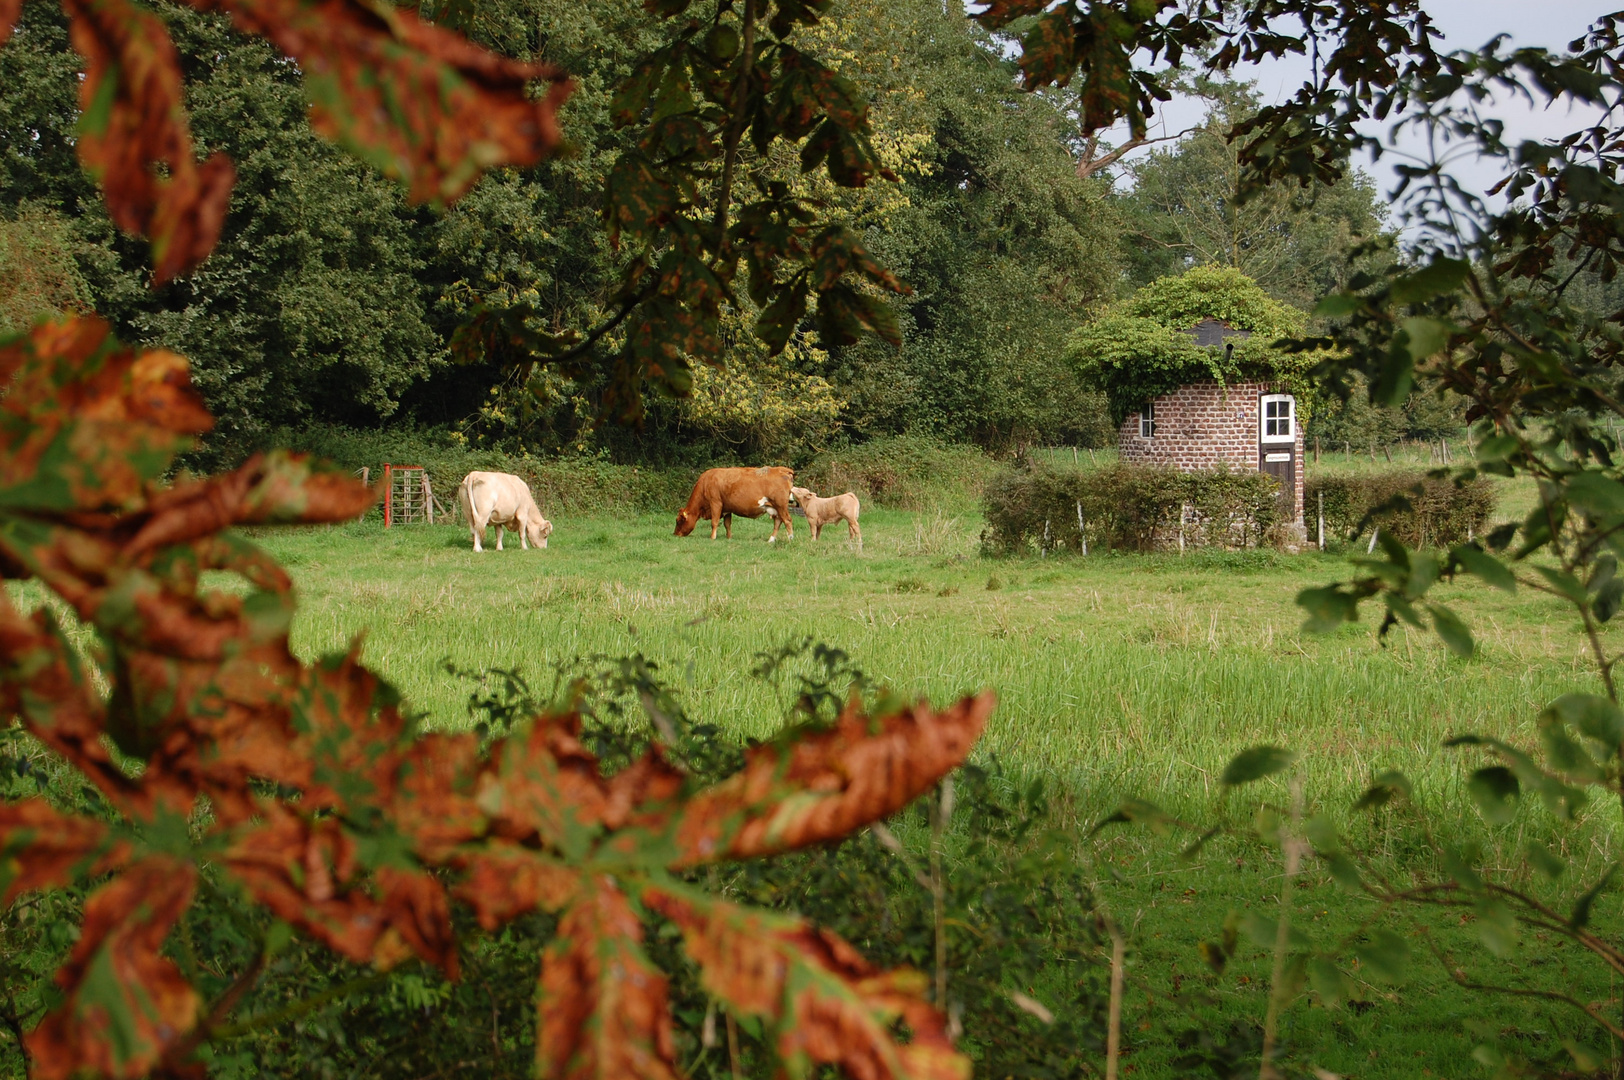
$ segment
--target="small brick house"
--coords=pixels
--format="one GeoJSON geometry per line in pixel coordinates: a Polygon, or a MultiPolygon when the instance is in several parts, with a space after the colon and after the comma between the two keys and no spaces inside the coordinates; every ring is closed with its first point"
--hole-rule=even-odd
{"type": "MultiPolygon", "coordinates": [[[[1191,383],[1148,403],[1125,419],[1119,430],[1120,454],[1125,462],[1171,466],[1184,471],[1215,469],[1222,463],[1236,469],[1254,469],[1274,475],[1281,485],[1282,509],[1289,512],[1289,521],[1300,526],[1303,521],[1303,436],[1294,397],[1263,381],[1239,381],[1222,385],[1214,381],[1191,383]]],[[[1210,345],[1241,334],[1210,318],[1189,331],[1199,345],[1210,345]]]]}

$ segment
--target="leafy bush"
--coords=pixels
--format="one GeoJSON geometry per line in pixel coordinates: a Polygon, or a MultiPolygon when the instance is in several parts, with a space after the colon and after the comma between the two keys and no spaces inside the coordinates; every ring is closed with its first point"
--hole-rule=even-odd
{"type": "Polygon", "coordinates": [[[1184,546],[1246,548],[1268,541],[1279,518],[1276,481],[1262,473],[1223,470],[1184,472],[1165,467],[1120,464],[1098,470],[1054,469],[1038,465],[1007,470],[989,483],[982,502],[987,525],[982,538],[986,553],[1008,555],[1036,548],[1039,552],[1105,550],[1149,551],[1177,547],[1182,534],[1184,546]]]}
{"type": "Polygon", "coordinates": [[[1409,547],[1451,547],[1481,534],[1495,506],[1492,484],[1483,477],[1462,480],[1433,476],[1421,470],[1395,470],[1373,474],[1314,476],[1305,485],[1305,515],[1311,518],[1318,513],[1322,496],[1327,535],[1350,539],[1375,525],[1409,547]]]}
{"type": "Polygon", "coordinates": [[[1303,313],[1268,296],[1256,282],[1231,267],[1196,267],[1183,274],[1160,279],[1135,292],[1128,300],[1078,329],[1071,340],[1070,357],[1084,382],[1108,394],[1114,424],[1145,403],[1190,383],[1214,380],[1222,384],[1245,378],[1261,378],[1281,384],[1303,399],[1305,412],[1313,389],[1305,378],[1313,362],[1304,354],[1286,352],[1274,346],[1279,339],[1300,335],[1307,321],[1303,313]],[[1184,332],[1210,317],[1251,335],[1230,340],[1222,346],[1199,346],[1184,332]]]}
{"type": "Polygon", "coordinates": [[[976,447],[946,443],[928,437],[901,436],[881,439],[821,454],[797,474],[797,481],[825,496],[853,490],[865,504],[875,504],[897,509],[920,510],[938,506],[973,505],[999,466],[976,447]]]}
{"type": "Polygon", "coordinates": [[[364,431],[333,426],[313,426],[302,429],[279,429],[273,433],[272,444],[314,454],[353,472],[369,467],[371,482],[381,483],[383,462],[424,466],[445,512],[456,513],[455,489],[463,476],[474,469],[518,474],[530,485],[539,506],[547,515],[668,510],[674,513],[685,501],[698,474],[698,469],[620,465],[593,458],[568,458],[548,461],[527,457],[515,457],[496,450],[467,448],[437,430],[364,431]]]}

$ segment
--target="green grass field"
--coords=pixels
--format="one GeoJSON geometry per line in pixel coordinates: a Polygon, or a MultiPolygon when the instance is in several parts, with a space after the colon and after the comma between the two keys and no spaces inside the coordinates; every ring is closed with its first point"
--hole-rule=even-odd
{"type": "Polygon", "coordinates": [[[520,666],[535,677],[577,657],[643,652],[688,696],[691,711],[742,735],[764,736],[780,722],[785,704],[749,673],[755,653],[807,636],[841,646],[876,678],[937,700],[980,687],[996,688],[1002,701],[982,748],[1020,771],[1043,771],[1097,803],[1153,789],[1180,799],[1210,795],[1214,774],[1236,749],[1263,741],[1304,750],[1310,789],[1335,800],[1358,792],[1376,768],[1403,767],[1433,791],[1456,781],[1458,770],[1435,749],[1450,734],[1469,730],[1527,739],[1538,707],[1560,693],[1593,685],[1573,621],[1557,602],[1529,594],[1510,597],[1473,585],[1446,586],[1441,594],[1476,625],[1482,654],[1471,662],[1454,659],[1431,637],[1400,632],[1382,649],[1364,624],[1323,639],[1301,634],[1296,592],[1346,573],[1341,557],[1250,552],[1005,561],[977,557],[978,518],[869,511],[861,553],[832,528],[820,542],[764,543],[765,524],[737,521],[733,541],[672,537],[664,515],[560,521],[548,551],[471,552],[466,531],[449,526],[378,529],[371,525],[264,533],[261,540],[293,570],[302,592],[294,646],[307,656],[340,648],[364,630],[366,657],[439,726],[461,723],[468,688],[438,670],[445,658],[461,667],[520,666]]]}
{"type": "MultiPolygon", "coordinates": [[[[292,637],[303,657],[340,649],[364,632],[363,653],[434,726],[465,726],[470,683],[444,673],[442,660],[468,669],[519,667],[545,689],[558,669],[590,657],[644,653],[683,696],[690,714],[741,736],[767,736],[785,719],[788,691],[750,675],[756,654],[808,636],[845,649],[870,676],[939,702],[980,687],[996,688],[1001,702],[978,752],[1020,777],[1044,776],[1097,874],[1098,897],[1131,932],[1126,1065],[1139,1077],[1175,1076],[1171,1036],[1189,1017],[1260,1022],[1268,999],[1268,954],[1253,948],[1217,977],[1201,964],[1196,944],[1216,937],[1229,910],[1272,906],[1281,880],[1278,854],[1260,843],[1216,842],[1192,862],[1178,856],[1186,839],[1128,827],[1087,840],[1087,827],[1126,797],[1145,797],[1189,817],[1210,818],[1220,796],[1216,778],[1235,751],[1262,742],[1300,749],[1308,808],[1338,817],[1379,768],[1405,769],[1443,842],[1479,841],[1492,853],[1516,851],[1525,835],[1553,835],[1542,809],[1526,807],[1512,825],[1489,831],[1468,808],[1462,787],[1474,760],[1439,743],[1468,730],[1531,743],[1537,709],[1560,693],[1596,688],[1573,618],[1556,601],[1526,593],[1510,596],[1467,583],[1440,590],[1477,631],[1480,656],[1463,662],[1429,636],[1400,631],[1382,648],[1366,622],[1325,638],[1302,634],[1294,594],[1348,573],[1342,556],[1264,551],[1001,561],[979,557],[977,515],[867,510],[861,552],[835,527],[814,545],[802,525],[793,542],[766,545],[766,521],[736,521],[732,541],[672,537],[669,514],[558,519],[549,550],[474,553],[461,527],[354,525],[254,532],[296,577],[302,603],[292,637]]],[[[1377,991],[1362,1009],[1325,1010],[1304,997],[1286,1016],[1284,1034],[1315,1065],[1341,1076],[1489,1075],[1470,1055],[1483,1038],[1546,1054],[1578,1027],[1558,1006],[1456,992],[1438,964],[1419,956],[1410,983],[1377,991]]],[[[1618,997],[1606,973],[1549,948],[1538,958],[1519,954],[1474,974],[1577,989],[1595,1001],[1618,997]]],[[[1371,912],[1311,868],[1299,889],[1298,920],[1317,939],[1345,933],[1371,912]]],[[[1563,848],[1580,879],[1593,880],[1617,852],[1617,807],[1599,807],[1563,848]]],[[[1364,832],[1374,846],[1427,859],[1426,841],[1411,827],[1364,832]]],[[[1442,948],[1470,945],[1476,930],[1455,914],[1433,928],[1442,948]]],[[[1600,926],[1618,929],[1618,900],[1608,896],[1597,909],[1600,926]]],[[[1284,802],[1284,787],[1269,780],[1255,793],[1284,802]]],[[[1460,956],[1471,967],[1482,951],[1468,947],[1460,956]]]]}
{"type": "MultiPolygon", "coordinates": [[[[1477,628],[1480,656],[1462,662],[1429,636],[1402,632],[1381,648],[1367,623],[1324,638],[1301,634],[1295,592],[1346,573],[1341,556],[1260,552],[1010,561],[979,558],[977,516],[868,511],[861,553],[837,530],[768,546],[764,522],[736,521],[733,541],[672,537],[667,515],[559,520],[549,550],[473,553],[461,528],[352,526],[263,532],[259,539],[293,569],[303,601],[293,640],[303,655],[338,649],[365,630],[365,654],[436,726],[464,724],[469,684],[443,674],[442,659],[464,668],[520,667],[541,685],[576,658],[643,652],[682,693],[692,714],[744,736],[768,735],[786,716],[785,692],[750,675],[756,653],[808,636],[845,648],[869,675],[940,702],[981,686],[997,689],[1001,703],[979,751],[1018,775],[1047,777],[1077,835],[1124,797],[1146,797],[1188,816],[1210,815],[1218,795],[1216,778],[1235,751],[1264,741],[1298,749],[1310,808],[1338,816],[1379,768],[1406,770],[1443,835],[1513,852],[1524,834],[1552,831],[1537,808],[1506,829],[1487,831],[1469,809],[1462,788],[1472,762],[1439,743],[1464,730],[1532,742],[1537,709],[1558,694],[1595,687],[1572,617],[1554,600],[1457,584],[1441,594],[1477,628]]],[[[1229,909],[1268,905],[1279,888],[1278,856],[1260,844],[1219,843],[1191,864],[1177,855],[1185,839],[1129,830],[1109,832],[1087,852],[1099,870],[1099,896],[1133,932],[1128,1061],[1141,1076],[1173,1075],[1167,1034],[1185,1013],[1257,1021],[1266,1007],[1269,957],[1257,949],[1216,978],[1203,969],[1195,945],[1216,936],[1229,909]]],[[[1539,1050],[1576,1025],[1554,1006],[1454,992],[1436,963],[1422,959],[1404,989],[1383,991],[1364,1013],[1298,1004],[1286,1019],[1287,1035],[1332,1073],[1363,1076],[1480,1075],[1469,1054],[1485,1032],[1539,1050]]],[[[1311,870],[1297,910],[1312,934],[1341,934],[1369,911],[1311,870]]],[[[1613,857],[1617,809],[1600,808],[1567,853],[1588,881],[1613,857]]],[[[1615,994],[1604,975],[1577,963],[1559,977],[1602,1001],[1615,994]]],[[[1540,983],[1552,974],[1511,960],[1498,975],[1540,983]]],[[[1469,944],[1473,931],[1452,915],[1437,940],[1469,944]]],[[[1617,901],[1607,900],[1601,918],[1616,926],[1617,901]]],[[[1376,842],[1416,845],[1411,834],[1376,842]]]]}

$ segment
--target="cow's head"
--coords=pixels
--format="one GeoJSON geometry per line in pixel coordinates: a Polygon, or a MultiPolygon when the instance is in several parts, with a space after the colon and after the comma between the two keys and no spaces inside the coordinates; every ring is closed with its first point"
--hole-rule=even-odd
{"type": "Polygon", "coordinates": [[[697,513],[692,513],[685,508],[678,513],[674,532],[675,536],[683,537],[691,534],[698,519],[697,513]]]}
{"type": "Polygon", "coordinates": [[[527,536],[530,544],[543,549],[547,548],[550,535],[553,529],[553,524],[538,513],[534,514],[526,524],[527,536]]]}

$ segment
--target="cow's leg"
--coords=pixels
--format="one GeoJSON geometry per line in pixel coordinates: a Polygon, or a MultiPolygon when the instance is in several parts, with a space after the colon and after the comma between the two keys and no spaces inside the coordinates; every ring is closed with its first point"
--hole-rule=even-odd
{"type": "Polygon", "coordinates": [[[726,539],[731,540],[731,531],[732,513],[725,513],[723,517],[726,539]]]}
{"type": "Polygon", "coordinates": [[[503,524],[499,523],[496,525],[497,535],[497,539],[496,550],[503,551],[503,544],[505,529],[503,524]]]}
{"type": "Polygon", "coordinates": [[[516,522],[516,530],[519,534],[521,539],[521,550],[529,551],[527,536],[528,531],[523,521],[516,522]]]}
{"type": "Polygon", "coordinates": [[[473,537],[473,550],[477,553],[483,552],[482,540],[487,526],[487,520],[474,517],[470,521],[470,526],[473,537]]]}
{"type": "Polygon", "coordinates": [[[786,529],[786,539],[792,541],[794,537],[793,530],[793,520],[790,515],[787,498],[782,498],[775,505],[776,512],[775,529],[776,534],[777,521],[781,519],[786,529]]]}

